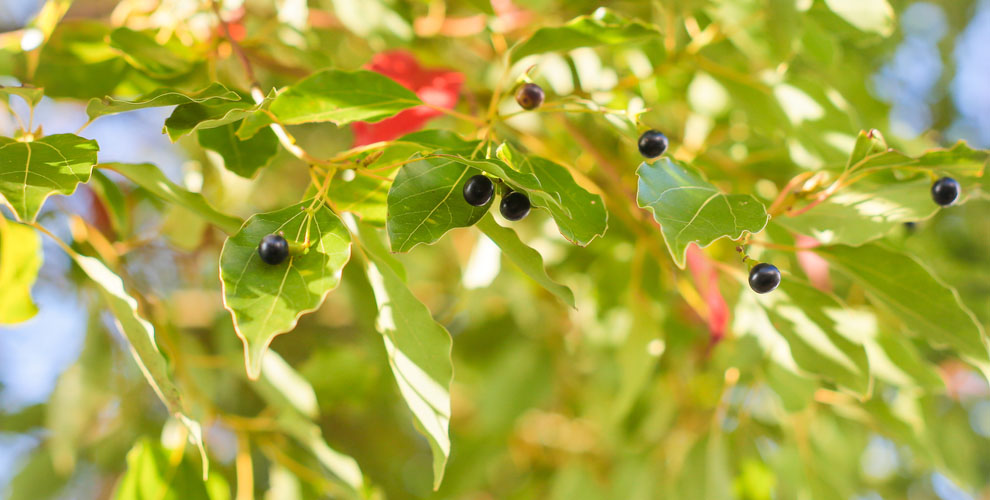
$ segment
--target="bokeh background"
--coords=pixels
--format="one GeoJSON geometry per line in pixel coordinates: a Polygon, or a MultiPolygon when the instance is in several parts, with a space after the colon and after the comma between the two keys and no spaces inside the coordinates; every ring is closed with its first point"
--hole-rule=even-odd
{"type": "MultiPolygon", "coordinates": [[[[470,498],[503,498],[527,489],[527,483],[563,470],[561,484],[583,484],[566,476],[580,476],[585,470],[562,457],[596,453],[596,440],[582,418],[564,418],[562,414],[596,413],[583,405],[604,404],[612,366],[602,361],[618,344],[612,335],[627,317],[598,317],[605,304],[583,304],[581,312],[570,315],[527,299],[525,278],[498,278],[487,293],[470,289],[472,283],[489,284],[493,271],[480,250],[477,264],[468,263],[463,276],[444,276],[422,255],[421,293],[439,295],[433,302],[446,305],[438,312],[453,333],[458,356],[455,390],[473,393],[472,408],[455,408],[455,453],[447,474],[448,482],[485,483],[484,477],[513,477],[522,483],[470,498]],[[530,475],[505,475],[503,462],[460,456],[456,453],[511,457],[512,467],[533,471],[530,475]],[[466,324],[473,315],[472,301],[489,305],[484,324],[466,324]],[[467,285],[458,298],[442,297],[457,278],[467,285]],[[607,373],[599,378],[588,373],[602,370],[607,373]]],[[[946,144],[965,138],[973,147],[990,148],[990,0],[894,1],[899,14],[897,29],[867,85],[874,98],[889,105],[888,137],[907,143],[946,144]]],[[[368,419],[385,428],[405,419],[375,335],[361,341],[363,319],[344,302],[332,304],[293,336],[280,338],[274,345],[314,385],[332,420],[323,422],[334,440],[387,483],[389,491],[405,491],[412,497],[428,496],[428,481],[423,480],[428,451],[408,424],[396,431],[367,435],[368,419]],[[308,345],[318,345],[315,356],[307,353],[308,345]],[[334,380],[323,378],[327,365],[334,380]],[[321,336],[318,325],[333,333],[321,336]]],[[[74,288],[66,255],[46,239],[43,270],[33,293],[41,313],[21,326],[0,329],[0,414],[13,414],[47,402],[61,374],[76,361],[87,346],[87,331],[104,328],[108,318],[91,314],[88,299],[74,288]]],[[[151,159],[173,179],[187,185],[202,182],[188,163],[199,161],[158,132],[169,111],[154,109],[103,118],[82,134],[100,141],[102,161],[140,162],[151,159]]],[[[877,432],[851,451],[859,455],[860,474],[878,484],[904,481],[908,498],[977,499],[990,496],[990,472],[985,463],[978,470],[988,474],[981,489],[959,485],[934,469],[921,473],[910,465],[910,452],[877,432]]],[[[127,267],[149,289],[193,304],[196,295],[184,296],[179,276],[165,271],[182,267],[183,251],[173,240],[150,243],[127,267]]],[[[10,482],[30,461],[44,431],[4,432],[0,427],[0,499],[11,494],[10,482]]],[[[973,371],[959,370],[955,389],[973,395],[964,406],[971,433],[985,449],[990,447],[990,397],[983,381],[973,371]]],[[[48,133],[72,132],[85,121],[82,104],[44,99],[34,117],[48,133]]],[[[86,464],[57,495],[66,499],[98,498],[106,492],[95,462],[86,464]]],[[[17,30],[39,10],[42,0],[0,0],[0,31],[17,30]]],[[[535,239],[548,262],[567,270],[578,270],[592,263],[553,241],[535,239]]],[[[525,3],[549,23],[592,10],[591,1],[566,6],[547,0],[525,3]]],[[[103,17],[115,2],[77,0],[68,18],[103,17]]],[[[759,411],[761,390],[742,388],[726,397],[731,405],[759,411]]],[[[85,193],[56,201],[60,209],[85,215],[91,208],[85,193]]],[[[221,455],[235,445],[217,429],[209,446],[221,455]]],[[[602,265],[583,283],[571,276],[571,284],[579,289],[593,287],[597,275],[612,272],[602,265]]],[[[7,113],[0,113],[0,134],[11,135],[16,125],[7,113]]],[[[972,308],[985,324],[990,312],[979,294],[972,308]]],[[[879,488],[856,491],[857,500],[884,499],[879,488]]],[[[988,250],[987,231],[976,231],[976,255],[988,250]]],[[[703,328],[673,322],[672,329],[686,328],[685,338],[703,334],[703,328]]],[[[608,249],[616,255],[632,252],[626,245],[608,249]]],[[[67,228],[55,222],[52,227],[68,239],[67,228]]],[[[109,360],[121,371],[127,359],[109,360]]],[[[1,84],[17,84],[13,77],[0,77],[1,84]]],[[[755,469],[752,480],[759,482],[762,469],[755,469]]],[[[456,243],[444,251],[457,255],[456,243]]],[[[616,9],[631,2],[613,2],[616,9]]],[[[971,226],[972,218],[957,223],[971,226]]],[[[105,411],[124,411],[111,405],[105,411]]],[[[634,477],[639,471],[623,469],[634,477]]],[[[689,341],[673,338],[666,343],[689,341]]]]}

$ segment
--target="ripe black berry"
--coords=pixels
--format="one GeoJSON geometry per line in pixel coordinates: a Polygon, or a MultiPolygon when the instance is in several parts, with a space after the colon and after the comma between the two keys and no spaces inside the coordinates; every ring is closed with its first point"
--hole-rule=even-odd
{"type": "Polygon", "coordinates": [[[656,158],[663,154],[668,149],[668,140],[662,132],[652,129],[643,133],[638,140],[638,147],[641,154],[647,158],[656,158]]]}
{"type": "Polygon", "coordinates": [[[472,177],[464,184],[463,191],[463,195],[468,204],[479,207],[488,204],[491,200],[494,194],[494,185],[492,181],[484,175],[479,174],[472,177]]]}
{"type": "Polygon", "coordinates": [[[284,261],[289,256],[289,247],[288,243],[284,237],[278,234],[269,234],[264,237],[259,244],[258,249],[258,253],[262,261],[271,265],[277,265],[284,261]]]}
{"type": "Polygon", "coordinates": [[[943,177],[934,182],[931,189],[932,199],[939,205],[944,207],[949,206],[956,202],[960,193],[960,185],[955,179],[948,177],[943,177]]]}
{"type": "Polygon", "coordinates": [[[781,280],[781,275],[778,269],[773,265],[766,263],[759,263],[751,269],[749,276],[749,284],[753,291],[762,294],[770,292],[777,288],[781,280]]]}
{"type": "Polygon", "coordinates": [[[519,88],[515,94],[515,98],[517,102],[523,109],[530,110],[536,109],[543,103],[545,96],[543,89],[539,85],[532,83],[526,83],[519,88]]]}
{"type": "Polygon", "coordinates": [[[526,217],[530,213],[531,205],[529,198],[523,193],[514,191],[503,196],[500,206],[500,212],[504,218],[510,221],[517,221],[526,217]]]}

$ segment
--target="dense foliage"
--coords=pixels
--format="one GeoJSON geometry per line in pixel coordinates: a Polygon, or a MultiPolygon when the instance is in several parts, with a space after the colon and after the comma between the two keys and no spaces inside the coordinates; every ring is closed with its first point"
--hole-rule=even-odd
{"type": "MultiPolygon", "coordinates": [[[[896,137],[871,81],[901,39],[894,15],[906,6],[886,0],[662,0],[650,2],[431,0],[90,1],[50,0],[25,28],[0,35],[0,71],[10,85],[0,88],[19,130],[0,140],[0,324],[25,326],[4,334],[30,334],[35,281],[57,280],[84,304],[90,317],[82,353],[60,377],[47,403],[0,412],[0,431],[32,434],[40,440],[8,487],[12,498],[222,499],[367,498],[742,499],[933,498],[941,485],[990,496],[990,340],[990,189],[985,172],[990,153],[942,136],[954,112],[948,98],[933,96],[934,129],[914,139],[896,137]],[[183,167],[166,169],[159,157],[130,163],[105,152],[115,139],[92,131],[131,112],[158,117],[183,167]],[[35,110],[52,100],[77,103],[78,131],[64,134],[35,122],[35,110]],[[46,272],[41,258],[72,262],[46,272]]],[[[947,1],[943,7],[955,33],[976,8],[971,1],[947,1]]]]}

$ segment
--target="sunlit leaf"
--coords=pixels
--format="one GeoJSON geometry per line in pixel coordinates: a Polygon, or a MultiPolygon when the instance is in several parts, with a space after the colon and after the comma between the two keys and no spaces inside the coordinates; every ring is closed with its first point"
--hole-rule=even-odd
{"type": "Polygon", "coordinates": [[[282,122],[288,124],[331,121],[340,125],[356,121],[374,122],[391,116],[405,109],[423,104],[415,93],[381,74],[363,70],[348,72],[337,70],[324,70],[299,82],[277,96],[269,109],[282,122]]]}
{"type": "Polygon", "coordinates": [[[109,163],[98,166],[101,168],[111,170],[119,173],[156,196],[168,202],[182,207],[215,225],[228,234],[233,234],[238,231],[243,221],[236,217],[221,213],[211,206],[201,194],[191,192],[171,182],[164,175],[155,165],[148,163],[138,164],[109,163]]]}
{"type": "Polygon", "coordinates": [[[0,324],[13,324],[22,322],[34,317],[38,310],[31,297],[31,289],[36,279],[42,263],[41,240],[35,230],[27,226],[11,222],[0,216],[0,324]]]}
{"type": "Polygon", "coordinates": [[[69,134],[57,134],[26,142],[17,141],[6,137],[0,137],[0,192],[20,220],[33,222],[47,198],[53,194],[72,194],[80,182],[87,182],[97,159],[98,145],[95,141],[69,134]]]}
{"type": "Polygon", "coordinates": [[[650,210],[661,227],[663,237],[676,264],[683,269],[688,245],[692,242],[704,247],[721,238],[738,239],[746,233],[758,233],[765,227],[769,218],[763,205],[751,195],[725,194],[683,165],[667,158],[663,158],[653,163],[643,163],[636,172],[639,178],[637,201],[640,207],[650,210]]]}
{"type": "Polygon", "coordinates": [[[854,26],[862,31],[873,32],[886,36],[891,34],[894,29],[894,11],[887,0],[825,0],[825,4],[835,13],[854,26]]]}
{"type": "Polygon", "coordinates": [[[218,127],[198,130],[198,140],[201,147],[219,153],[223,159],[224,168],[242,177],[251,178],[256,174],[258,170],[268,165],[278,151],[279,143],[277,136],[270,128],[262,128],[249,139],[240,139],[236,134],[240,123],[235,122],[218,127]]]}
{"type": "MultiPolygon", "coordinates": [[[[260,115],[258,111],[269,104],[265,100],[260,105],[246,99],[236,101],[191,102],[177,106],[166,120],[164,128],[165,132],[173,142],[188,134],[198,130],[219,127],[255,117],[260,115]]],[[[251,120],[257,127],[252,126],[239,137],[244,138],[252,137],[270,123],[265,121],[259,122],[251,120]]]]}
{"type": "Polygon", "coordinates": [[[197,92],[186,92],[170,88],[161,88],[131,100],[118,99],[110,96],[89,99],[86,110],[91,120],[102,116],[151,107],[161,107],[193,103],[219,103],[225,101],[237,101],[242,98],[235,92],[229,90],[220,83],[215,83],[197,92]]]}
{"type": "Polygon", "coordinates": [[[127,455],[127,471],[118,483],[113,499],[118,500],[142,500],[146,499],[169,500],[230,500],[229,489],[221,474],[210,474],[209,482],[205,482],[194,466],[180,456],[177,463],[173,452],[146,438],[137,442],[127,455]],[[219,483],[214,486],[209,483],[219,483]]]}
{"type": "Polygon", "coordinates": [[[184,46],[176,38],[169,38],[166,42],[162,43],[155,39],[155,33],[147,31],[135,31],[125,27],[114,29],[109,36],[110,46],[122,53],[127,62],[137,69],[155,78],[164,79],[174,78],[190,72],[193,68],[197,57],[189,48],[184,46]]]}
{"type": "Polygon", "coordinates": [[[221,252],[220,273],[223,286],[224,306],[231,312],[237,333],[244,343],[247,370],[250,378],[257,378],[261,370],[263,355],[275,336],[293,330],[300,316],[317,309],[339,282],[342,268],[350,258],[350,236],[338,217],[326,206],[320,202],[311,212],[308,208],[310,200],[274,212],[257,214],[249,218],[237,233],[227,239],[221,252]],[[298,255],[292,255],[279,265],[265,264],[258,256],[258,244],[265,235],[283,233],[286,239],[300,243],[310,241],[309,251],[298,255]]]}
{"type": "Polygon", "coordinates": [[[547,290],[555,295],[571,307],[575,307],[574,294],[569,288],[554,281],[548,276],[543,264],[542,256],[537,251],[523,243],[512,229],[504,227],[495,222],[492,216],[486,214],[478,224],[478,228],[482,231],[501,248],[503,253],[525,273],[547,290]]]}
{"type": "Polygon", "coordinates": [[[655,27],[636,21],[626,19],[604,7],[600,7],[591,15],[577,17],[563,26],[541,28],[528,38],[513,48],[510,61],[515,62],[529,55],[557,51],[566,51],[582,47],[612,46],[627,43],[638,42],[661,36],[655,27]]]}
{"type": "Polygon", "coordinates": [[[17,87],[0,85],[0,95],[7,96],[18,96],[31,106],[37,105],[41,100],[44,94],[44,89],[30,86],[23,86],[17,87]]]}
{"type": "Polygon", "coordinates": [[[111,93],[121,84],[128,72],[132,71],[122,57],[105,42],[110,30],[105,24],[94,21],[72,20],[59,23],[51,37],[45,44],[40,54],[36,71],[32,83],[45,89],[45,94],[50,97],[68,97],[86,100],[111,93]]]}

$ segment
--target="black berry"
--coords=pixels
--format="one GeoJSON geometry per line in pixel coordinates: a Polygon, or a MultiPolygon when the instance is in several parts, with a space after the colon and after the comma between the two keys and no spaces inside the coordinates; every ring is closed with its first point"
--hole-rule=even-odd
{"type": "Polygon", "coordinates": [[[258,247],[258,253],[262,261],[271,265],[277,265],[284,261],[289,256],[289,244],[283,236],[276,234],[269,234],[262,239],[258,247]]]}
{"type": "Polygon", "coordinates": [[[545,96],[543,89],[539,85],[532,83],[526,83],[519,88],[515,94],[515,98],[517,102],[523,109],[530,110],[536,109],[543,103],[545,96]]]}
{"type": "Polygon", "coordinates": [[[931,189],[932,199],[939,205],[944,207],[949,206],[956,202],[960,193],[960,185],[955,179],[948,177],[943,177],[934,182],[931,189]]]}
{"type": "Polygon", "coordinates": [[[638,140],[638,147],[641,154],[647,158],[656,158],[663,154],[668,149],[668,140],[662,132],[652,129],[643,133],[638,140]]]}
{"type": "Polygon", "coordinates": [[[500,206],[500,212],[504,218],[510,221],[517,221],[526,217],[530,213],[531,205],[529,198],[525,194],[513,191],[503,196],[500,206]]]}
{"type": "Polygon", "coordinates": [[[479,207],[488,204],[494,196],[494,185],[491,179],[483,175],[479,174],[472,177],[464,184],[463,191],[463,196],[468,204],[479,207]]]}
{"type": "Polygon", "coordinates": [[[753,291],[762,294],[770,292],[777,288],[781,280],[781,275],[778,269],[773,265],[766,263],[759,263],[751,269],[749,276],[749,284],[753,291]]]}

